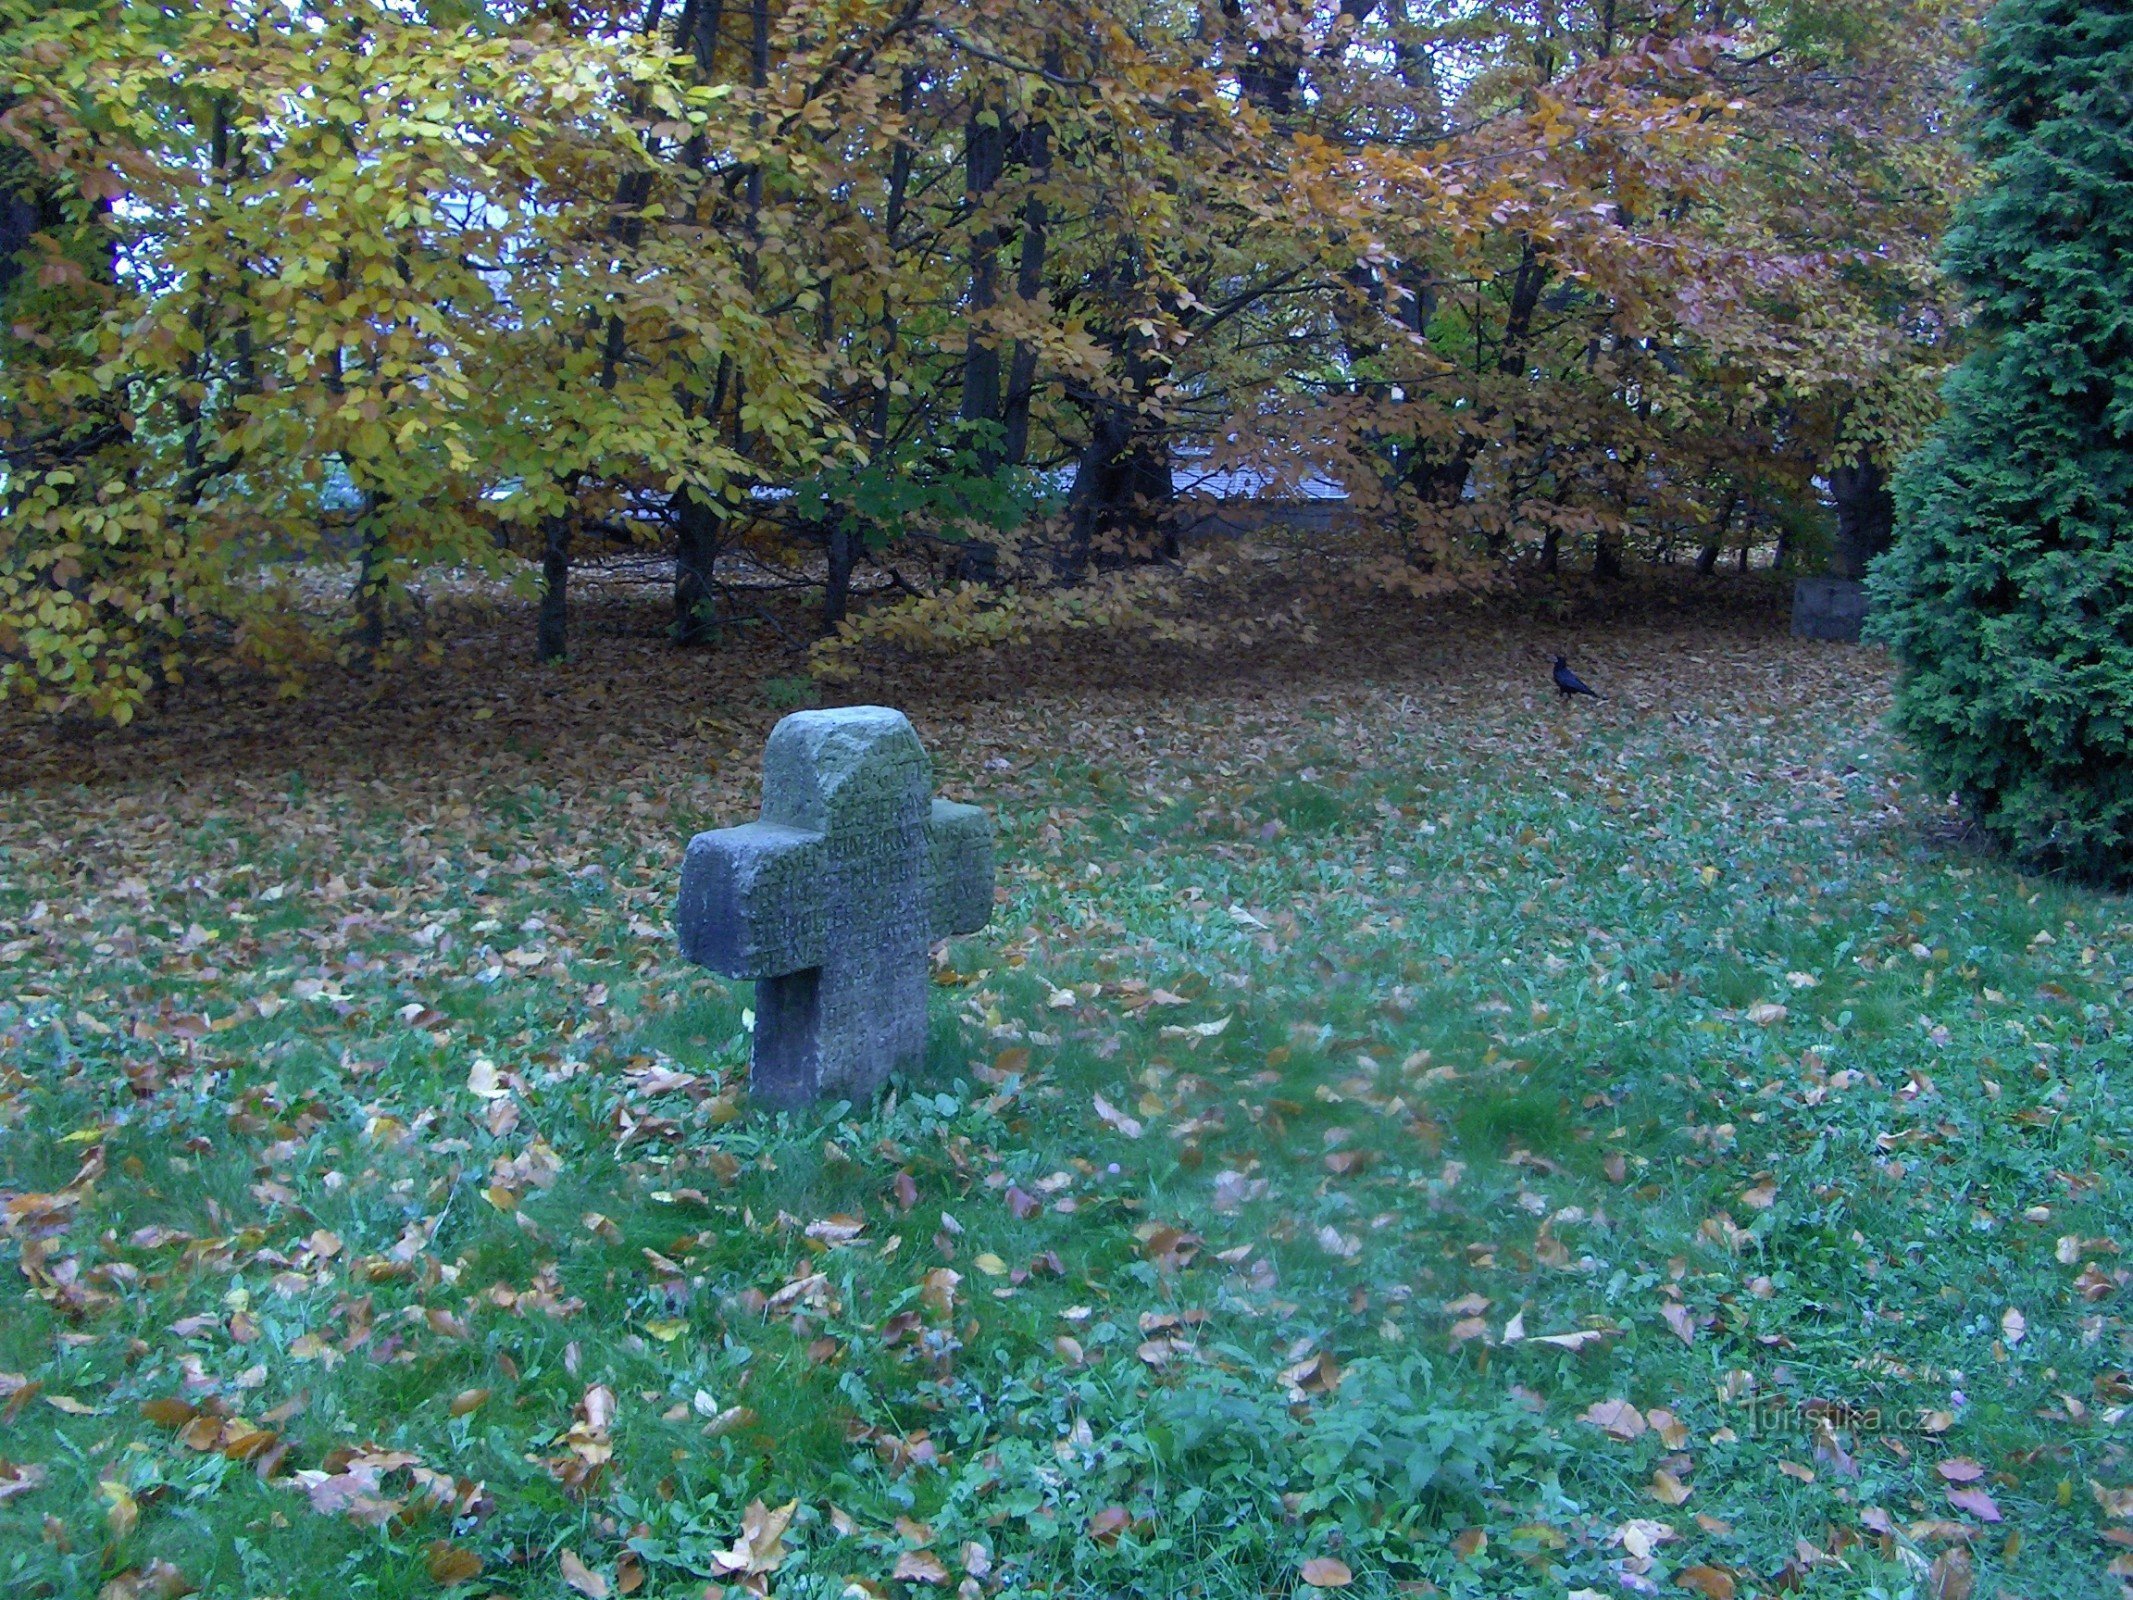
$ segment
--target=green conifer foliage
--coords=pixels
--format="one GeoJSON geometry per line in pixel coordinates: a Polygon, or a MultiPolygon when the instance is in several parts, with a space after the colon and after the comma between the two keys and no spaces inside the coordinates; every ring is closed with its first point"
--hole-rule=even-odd
{"type": "Polygon", "coordinates": [[[1977,349],[1948,383],[1946,420],[1898,477],[1899,541],[1873,572],[1874,629],[1904,667],[1895,718],[1933,781],[1961,795],[1988,829],[2025,858],[2088,875],[2133,876],[2133,5],[2068,0],[2004,0],[1989,16],[1975,87],[1986,181],[1948,237],[1948,266],[1977,299],[1977,349]]]}

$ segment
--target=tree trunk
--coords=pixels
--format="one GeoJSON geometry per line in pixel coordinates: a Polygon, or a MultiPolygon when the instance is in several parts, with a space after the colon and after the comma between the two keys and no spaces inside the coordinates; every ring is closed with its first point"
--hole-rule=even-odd
{"type": "Polygon", "coordinates": [[[368,662],[374,663],[384,644],[386,635],[386,600],[387,580],[382,568],[387,553],[385,535],[375,522],[377,507],[373,502],[363,520],[362,544],[353,598],[357,617],[353,640],[368,662]]]}
{"type": "Polygon", "coordinates": [[[1895,507],[1886,471],[1871,459],[1862,459],[1858,463],[1831,468],[1828,479],[1836,506],[1838,527],[1830,567],[1832,577],[1863,579],[1871,562],[1893,544],[1895,507]]]}
{"type": "Polygon", "coordinates": [[[715,507],[694,488],[684,487],[677,499],[678,521],[671,635],[679,646],[705,645],[716,641],[716,623],[713,602],[713,574],[719,548],[721,527],[715,507]]]}
{"type": "Polygon", "coordinates": [[[845,619],[848,609],[851,578],[856,558],[858,541],[850,529],[840,524],[830,531],[827,541],[828,568],[824,602],[824,620],[826,625],[833,627],[845,619]]]}
{"type": "MultiPolygon", "coordinates": [[[[997,300],[998,229],[982,223],[974,228],[971,239],[961,418],[965,424],[976,425],[975,448],[980,476],[990,476],[1000,465],[1001,355],[990,317],[997,300]]],[[[1001,111],[989,119],[982,101],[972,107],[965,129],[966,204],[975,211],[987,207],[1003,172],[1006,140],[1001,111]]]]}
{"type": "MultiPolygon", "coordinates": [[[[0,144],[0,299],[4,299],[13,288],[22,271],[21,252],[27,249],[32,235],[40,231],[61,229],[65,217],[54,185],[38,171],[25,152],[10,144],[0,144]]],[[[0,95],[0,115],[12,110],[17,102],[15,95],[0,95]]]]}
{"type": "MultiPolygon", "coordinates": [[[[1031,406],[1039,352],[1033,343],[1018,340],[1013,345],[1006,393],[1003,402],[1003,459],[1011,465],[1020,465],[1026,460],[1031,406]]],[[[1024,203],[1016,295],[1025,311],[1034,306],[1042,295],[1048,239],[1048,206],[1040,194],[1032,192],[1024,203]]],[[[1022,155],[1037,184],[1049,178],[1051,163],[1049,129],[1041,122],[1028,128],[1021,137],[1022,155]]]]}
{"type": "Polygon", "coordinates": [[[1708,576],[1713,572],[1722,550],[1723,544],[1738,506],[1740,497],[1738,489],[1730,489],[1727,494],[1719,515],[1700,550],[1696,562],[1696,570],[1699,575],[1708,576]]]}
{"type": "Polygon", "coordinates": [[[567,514],[557,514],[543,520],[543,574],[536,629],[536,659],[544,663],[564,660],[567,651],[568,589],[570,566],[571,524],[567,514]]]}

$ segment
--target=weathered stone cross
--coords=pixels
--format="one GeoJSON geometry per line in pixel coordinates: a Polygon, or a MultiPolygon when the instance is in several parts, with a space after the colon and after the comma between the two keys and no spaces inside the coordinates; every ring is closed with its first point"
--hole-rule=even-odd
{"type": "Polygon", "coordinates": [[[908,719],[891,708],[861,706],[795,713],[778,722],[765,746],[762,819],[749,825],[700,833],[688,844],[676,917],[682,952],[689,960],[727,975],[757,980],[751,1095],[770,1105],[789,1108],[832,1095],[863,1101],[894,1071],[921,1063],[927,1040],[928,946],[939,937],[979,930],[990,918],[994,876],[991,824],[979,808],[932,799],[930,763],[908,719]]]}

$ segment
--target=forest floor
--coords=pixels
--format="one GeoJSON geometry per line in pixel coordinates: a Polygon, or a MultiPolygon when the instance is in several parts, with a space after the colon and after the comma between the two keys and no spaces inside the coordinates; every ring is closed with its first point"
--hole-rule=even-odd
{"type": "Polygon", "coordinates": [[[841,694],[909,709],[946,792],[995,814],[1004,894],[990,928],[940,953],[930,1067],[873,1105],[772,1118],[747,1103],[745,991],[679,961],[667,918],[687,835],[753,816],[761,735],[806,689],[768,629],[707,655],[662,653],[655,608],[618,599],[579,609],[580,657],[555,671],[524,664],[522,616],[465,631],[442,658],[287,704],[229,689],[120,734],[0,726],[0,1380],[0,1580],[16,1596],[881,1595],[2100,1596],[2133,1567],[2130,1290],[2132,905],[2009,866],[1912,782],[1882,726],[1890,671],[1878,652],[1790,641],[1767,588],[1723,584],[1452,611],[1361,606],[1318,639],[1198,656],[1125,645],[907,665],[841,694]],[[1558,648],[1608,699],[1559,704],[1546,675],[1558,648]]]}

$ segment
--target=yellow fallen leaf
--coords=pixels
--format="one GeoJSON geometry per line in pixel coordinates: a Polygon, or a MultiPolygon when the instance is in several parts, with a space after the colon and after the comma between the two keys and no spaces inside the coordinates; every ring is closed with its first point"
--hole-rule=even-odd
{"type": "Polygon", "coordinates": [[[103,1480],[97,1487],[109,1504],[107,1520],[114,1541],[124,1541],[138,1524],[139,1514],[138,1502],[125,1485],[114,1480],[103,1480]]]}

